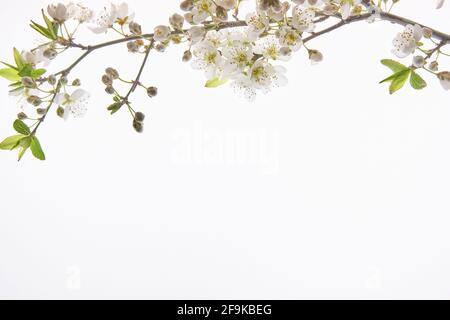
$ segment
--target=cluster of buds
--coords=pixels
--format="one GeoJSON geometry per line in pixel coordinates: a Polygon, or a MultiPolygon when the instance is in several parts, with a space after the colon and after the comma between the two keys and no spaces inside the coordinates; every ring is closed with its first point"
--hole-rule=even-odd
{"type": "Polygon", "coordinates": [[[113,85],[115,80],[117,80],[121,77],[120,76],[117,70],[113,68],[110,67],[105,70],[105,74],[102,77],[102,83],[106,86],[105,91],[109,94],[114,94],[115,92],[114,86],[113,85]]]}

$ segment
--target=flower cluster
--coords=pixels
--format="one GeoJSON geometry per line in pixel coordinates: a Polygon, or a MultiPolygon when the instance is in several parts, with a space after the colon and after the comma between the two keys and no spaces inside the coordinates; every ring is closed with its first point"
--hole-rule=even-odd
{"type": "MultiPolygon", "coordinates": [[[[19,161],[28,149],[37,158],[43,160],[45,156],[36,135],[40,127],[51,111],[55,111],[58,116],[64,119],[83,117],[87,112],[90,93],[81,88],[81,79],[69,79],[75,68],[89,55],[108,46],[124,45],[133,56],[142,56],[142,62],[136,76],[130,79],[122,75],[127,73],[107,65],[99,77],[106,93],[113,98],[107,109],[112,115],[126,109],[132,117],[132,127],[139,133],[144,131],[145,114],[136,110],[131,98],[139,90],[152,99],[158,95],[157,86],[144,84],[145,66],[151,59],[151,52],[163,52],[171,45],[185,45],[181,61],[190,63],[193,69],[202,71],[206,78],[206,88],[213,88],[229,83],[238,94],[251,101],[255,100],[259,93],[267,93],[275,87],[287,84],[285,63],[295,54],[304,55],[313,65],[322,62],[325,57],[321,51],[310,46],[311,41],[346,25],[360,21],[371,23],[385,20],[402,25],[404,29],[394,36],[392,54],[399,59],[410,59],[407,64],[391,59],[382,59],[382,64],[388,67],[393,73],[381,82],[390,84],[389,90],[391,94],[401,89],[408,81],[414,89],[421,90],[428,84],[419,73],[426,72],[438,80],[445,90],[450,90],[450,72],[443,69],[440,59],[449,55],[444,48],[450,44],[450,36],[390,13],[399,0],[182,0],[179,7],[181,12],[171,14],[165,23],[150,27],[151,32],[145,33],[126,3],[112,4],[97,12],[79,3],[51,4],[43,11],[40,23],[32,21],[31,26],[43,39],[42,44],[29,50],[13,50],[14,63],[3,63],[6,67],[0,70],[0,76],[10,81],[10,95],[17,98],[20,109],[13,126],[17,134],[0,143],[0,149],[19,150],[19,161]],[[82,26],[100,36],[108,32],[117,35],[116,39],[96,44],[87,45],[79,43],[76,34],[82,26]],[[80,57],[70,65],[56,71],[48,71],[60,55],[70,49],[81,51],[80,57]],[[242,3],[256,1],[251,12],[242,12],[242,3]]],[[[436,6],[439,10],[445,6],[445,0],[437,0],[436,6]]]]}

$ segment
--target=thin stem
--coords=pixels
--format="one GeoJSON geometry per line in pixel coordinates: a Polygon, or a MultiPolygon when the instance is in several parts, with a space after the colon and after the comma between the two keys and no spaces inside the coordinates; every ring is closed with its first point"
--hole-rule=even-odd
{"type": "Polygon", "coordinates": [[[128,101],[128,99],[130,96],[136,89],[140,81],[140,78],[142,74],[148,59],[150,53],[153,48],[155,40],[153,39],[152,39],[146,51],[144,59],[139,70],[138,74],[136,78],[133,82],[133,84],[124,99],[126,101],[128,101]]]}

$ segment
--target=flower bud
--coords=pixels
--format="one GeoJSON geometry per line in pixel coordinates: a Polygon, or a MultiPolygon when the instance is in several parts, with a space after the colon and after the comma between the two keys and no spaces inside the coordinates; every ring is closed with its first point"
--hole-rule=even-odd
{"type": "Polygon", "coordinates": [[[142,34],[142,30],[141,25],[135,22],[130,22],[129,27],[131,33],[135,35],[140,35],[142,34]]]}
{"type": "Polygon", "coordinates": [[[141,133],[143,133],[144,129],[144,127],[143,123],[137,121],[133,121],[133,128],[134,128],[136,132],[141,133]]]}
{"type": "Polygon", "coordinates": [[[145,115],[141,112],[136,112],[135,117],[135,121],[142,123],[145,119],[145,115]]]}
{"type": "Polygon", "coordinates": [[[180,9],[184,11],[190,11],[192,10],[194,6],[194,2],[191,0],[186,0],[182,1],[180,5],[180,9]]]}
{"type": "Polygon", "coordinates": [[[152,98],[156,96],[157,96],[158,92],[158,89],[155,87],[150,87],[147,89],[147,93],[150,98],[152,98]]]}
{"type": "Polygon", "coordinates": [[[55,85],[57,81],[56,77],[54,75],[50,75],[47,80],[50,85],[55,85]]]}
{"type": "Polygon", "coordinates": [[[193,56],[191,51],[189,50],[188,50],[184,52],[182,59],[183,62],[188,62],[192,59],[192,55],[193,56]]]}
{"type": "Polygon", "coordinates": [[[28,117],[24,112],[20,112],[17,116],[18,119],[20,120],[24,120],[28,119],[28,117]]]}
{"type": "Polygon", "coordinates": [[[105,92],[108,94],[114,94],[115,92],[115,91],[113,87],[114,86],[108,86],[105,88],[105,92]]]}
{"type": "Polygon", "coordinates": [[[310,59],[312,64],[317,64],[323,61],[323,55],[320,51],[316,50],[308,50],[309,55],[309,59],[310,59]]]}
{"type": "Polygon", "coordinates": [[[64,76],[60,78],[60,83],[63,85],[67,85],[68,81],[67,77],[65,76],[64,76]]]}
{"type": "Polygon", "coordinates": [[[323,9],[323,14],[331,16],[337,14],[339,10],[339,7],[335,4],[329,3],[331,4],[326,4],[323,9]]]}
{"type": "Polygon", "coordinates": [[[127,43],[127,47],[129,51],[129,52],[136,53],[139,51],[139,47],[137,43],[135,42],[137,41],[131,41],[127,43]]]}
{"type": "Polygon", "coordinates": [[[280,51],[281,56],[290,56],[292,53],[292,49],[288,47],[282,47],[281,46],[280,51]]]}
{"type": "Polygon", "coordinates": [[[36,84],[32,78],[30,77],[23,77],[22,80],[22,85],[26,88],[36,88],[36,84]]]}
{"type": "Polygon", "coordinates": [[[38,108],[36,111],[38,115],[44,115],[47,111],[47,109],[43,108],[38,108]]]}
{"type": "Polygon", "coordinates": [[[450,72],[448,71],[443,71],[445,72],[441,72],[437,75],[441,83],[442,87],[446,90],[450,90],[450,72]]]}
{"type": "Polygon", "coordinates": [[[117,70],[113,68],[110,67],[105,70],[106,75],[110,76],[111,78],[115,80],[119,78],[119,74],[117,70]]]}
{"type": "Polygon", "coordinates": [[[79,79],[75,79],[74,81],[73,79],[72,86],[77,86],[75,87],[80,86],[81,86],[81,80],[79,79]]]}
{"type": "Polygon", "coordinates": [[[106,86],[111,86],[113,83],[113,79],[108,75],[106,74],[102,76],[102,80],[103,84],[108,85],[106,86]]]}
{"type": "Polygon", "coordinates": [[[185,21],[192,25],[193,25],[197,24],[194,21],[194,15],[192,13],[188,12],[189,13],[184,14],[184,17],[185,21]]]}
{"type": "Polygon", "coordinates": [[[37,106],[41,105],[42,101],[39,97],[32,95],[27,98],[27,102],[32,105],[36,107],[39,107],[37,106]]]}
{"type": "Polygon", "coordinates": [[[58,54],[56,50],[52,48],[48,48],[50,49],[46,49],[43,53],[44,57],[50,60],[54,60],[52,59],[56,58],[57,54],[58,54]]]}
{"type": "Polygon", "coordinates": [[[63,118],[64,116],[65,111],[63,107],[59,106],[56,111],[58,117],[59,117],[63,118]]]}
{"type": "Polygon", "coordinates": [[[217,6],[216,9],[216,17],[221,21],[227,21],[228,19],[228,13],[226,9],[220,6],[217,6]]]}
{"type": "Polygon", "coordinates": [[[154,35],[153,37],[155,41],[162,42],[167,40],[170,35],[170,28],[166,26],[162,25],[155,27],[154,31],[154,35]]]}
{"type": "Polygon", "coordinates": [[[439,67],[439,63],[437,61],[433,61],[429,64],[429,68],[430,70],[435,72],[438,71],[439,67]]]}
{"type": "Polygon", "coordinates": [[[169,22],[173,29],[174,28],[176,30],[181,30],[183,27],[184,22],[184,18],[182,15],[178,14],[174,14],[169,18],[169,22]]]}
{"type": "Polygon", "coordinates": [[[413,59],[413,66],[417,68],[422,68],[426,63],[426,61],[424,57],[422,56],[414,56],[413,59]]]}
{"type": "Polygon", "coordinates": [[[160,43],[159,43],[155,46],[155,50],[159,52],[165,52],[166,48],[166,46],[160,43]]]}
{"type": "Polygon", "coordinates": [[[430,39],[433,35],[433,31],[430,29],[426,27],[424,27],[423,30],[423,34],[425,38],[430,39]]]}
{"type": "Polygon", "coordinates": [[[188,30],[188,34],[190,37],[191,42],[194,44],[202,40],[206,33],[205,27],[195,26],[188,30]]]}

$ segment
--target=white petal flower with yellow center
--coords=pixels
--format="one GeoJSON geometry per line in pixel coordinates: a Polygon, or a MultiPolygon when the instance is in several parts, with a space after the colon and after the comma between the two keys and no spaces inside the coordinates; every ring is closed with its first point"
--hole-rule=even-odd
{"type": "Polygon", "coordinates": [[[253,54],[251,47],[244,44],[237,44],[233,46],[225,47],[222,51],[223,56],[225,59],[223,69],[223,77],[232,77],[243,72],[251,63],[254,55],[253,54]]]}
{"type": "Polygon", "coordinates": [[[253,49],[253,52],[258,55],[262,55],[265,58],[269,60],[278,60],[287,61],[291,58],[290,57],[289,55],[283,55],[281,52],[281,46],[278,41],[276,37],[271,36],[266,38],[263,40],[265,41],[261,41],[256,44],[253,49]]]}
{"type": "Polygon", "coordinates": [[[263,60],[257,60],[246,74],[242,74],[234,80],[232,86],[238,94],[251,101],[255,100],[258,91],[265,93],[269,92],[274,86],[283,86],[287,84],[287,79],[285,76],[286,68],[279,66],[274,66],[263,60]]]}
{"type": "Polygon", "coordinates": [[[352,8],[357,5],[361,4],[361,0],[342,0],[341,3],[341,11],[342,19],[347,20],[350,16],[352,12],[352,8]]]}
{"type": "Polygon", "coordinates": [[[58,105],[64,108],[64,119],[67,120],[71,115],[75,118],[80,118],[84,116],[87,112],[87,104],[90,97],[90,94],[86,91],[82,89],[77,89],[71,94],[66,93],[62,93],[56,96],[54,102],[58,105]]]}
{"type": "Polygon", "coordinates": [[[48,5],[47,9],[48,15],[56,21],[63,23],[71,18],[71,17],[70,13],[68,9],[64,4],[60,3],[56,4],[48,5]]]}
{"type": "Polygon", "coordinates": [[[313,32],[315,28],[314,17],[315,19],[315,13],[314,9],[310,8],[306,8],[306,9],[299,6],[295,6],[292,11],[292,24],[295,29],[301,32],[313,32]]]}
{"type": "Polygon", "coordinates": [[[129,13],[128,5],[125,3],[119,5],[111,4],[109,9],[105,8],[98,14],[96,18],[95,25],[88,28],[92,31],[97,34],[104,33],[116,23],[122,26],[126,25],[133,20],[134,14],[129,13]]]}
{"type": "Polygon", "coordinates": [[[302,39],[299,33],[295,30],[289,27],[285,27],[281,29],[279,34],[280,44],[285,47],[289,47],[292,51],[297,51],[302,47],[303,43],[302,39]]]}
{"type": "Polygon", "coordinates": [[[81,4],[70,3],[67,5],[67,9],[71,17],[81,23],[91,22],[94,16],[94,12],[90,9],[86,7],[81,4]]]}
{"type": "Polygon", "coordinates": [[[204,41],[212,46],[216,48],[218,48],[221,46],[225,39],[225,33],[222,32],[222,31],[210,30],[206,35],[204,41]]]}
{"type": "Polygon", "coordinates": [[[212,0],[199,0],[194,4],[194,8],[192,10],[193,18],[193,23],[198,24],[202,23],[216,12],[216,6],[212,0]]]}
{"type": "Polygon", "coordinates": [[[36,66],[41,64],[46,65],[48,65],[49,61],[49,59],[44,56],[44,52],[48,49],[48,45],[43,45],[32,51],[23,51],[21,54],[22,61],[33,66],[36,66]]]}
{"type": "Polygon", "coordinates": [[[194,55],[196,58],[192,63],[192,67],[197,70],[203,70],[207,79],[212,79],[220,74],[222,70],[223,62],[222,57],[220,53],[217,49],[206,42],[200,42],[193,51],[194,55]]]}
{"type": "Polygon", "coordinates": [[[252,39],[256,40],[258,37],[269,29],[269,21],[268,17],[264,14],[251,13],[246,16],[246,22],[248,26],[249,36],[252,39]]]}
{"type": "Polygon", "coordinates": [[[408,56],[414,52],[417,47],[417,43],[422,39],[423,35],[423,28],[418,25],[408,25],[402,32],[397,35],[393,41],[394,48],[392,51],[396,56],[400,58],[404,58],[408,56]]]}

